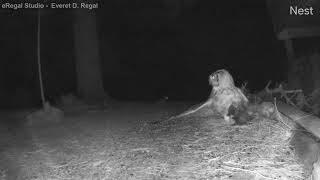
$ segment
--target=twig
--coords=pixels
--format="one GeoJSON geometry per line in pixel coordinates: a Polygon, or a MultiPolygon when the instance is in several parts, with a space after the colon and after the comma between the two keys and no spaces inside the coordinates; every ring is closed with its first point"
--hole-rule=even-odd
{"type": "Polygon", "coordinates": [[[296,93],[301,93],[302,91],[301,89],[293,90],[284,90],[282,86],[282,84],[280,84],[278,88],[270,89],[269,87],[271,83],[271,81],[269,81],[265,88],[266,93],[270,94],[279,93],[280,93],[281,97],[281,98],[285,98],[287,104],[289,104],[293,106],[297,106],[290,100],[296,95],[296,93]],[[291,94],[294,93],[294,94],[289,98],[287,94],[291,94]]]}
{"type": "Polygon", "coordinates": [[[40,87],[41,98],[44,111],[45,110],[46,110],[45,104],[46,104],[45,96],[44,94],[43,81],[42,77],[41,62],[41,30],[41,12],[39,7],[38,11],[37,34],[37,55],[38,71],[40,87]]]}
{"type": "Polygon", "coordinates": [[[73,163],[69,163],[61,165],[51,166],[51,168],[57,169],[65,167],[70,166],[72,167],[77,166],[88,163],[91,161],[89,160],[85,161],[84,161],[72,164],[73,163]]]}
{"type": "Polygon", "coordinates": [[[152,151],[152,148],[151,148],[135,148],[137,149],[133,149],[128,152],[133,152],[140,151],[149,153],[151,149],[152,151]]]}
{"type": "Polygon", "coordinates": [[[274,103],[276,112],[275,110],[275,112],[278,120],[280,120],[280,122],[281,122],[285,125],[290,129],[292,128],[288,125],[288,124],[284,122],[283,118],[281,116],[280,112],[278,110],[276,102],[276,98],[274,98],[274,103]]]}
{"type": "Polygon", "coordinates": [[[309,114],[308,114],[300,117],[296,119],[293,120],[295,121],[300,120],[307,117],[314,115],[313,113],[309,114]]]}
{"type": "Polygon", "coordinates": [[[258,148],[258,146],[262,146],[260,145],[255,145],[253,146],[248,146],[244,148],[241,149],[241,150],[228,153],[224,155],[218,156],[214,158],[208,160],[208,163],[210,163],[214,161],[221,160],[222,158],[236,154],[244,153],[245,151],[249,149],[258,148]]]}
{"type": "Polygon", "coordinates": [[[241,89],[243,92],[244,92],[247,86],[248,82],[244,82],[244,84],[242,84],[241,89]]]}
{"type": "Polygon", "coordinates": [[[270,179],[274,179],[269,177],[268,177],[258,172],[246,169],[243,169],[241,168],[228,166],[224,164],[220,165],[225,168],[237,171],[242,171],[247,172],[251,174],[253,174],[259,176],[263,178],[270,179]]]}
{"type": "Polygon", "coordinates": [[[270,86],[271,82],[271,81],[270,79],[264,89],[266,90],[270,88],[267,88],[270,86]]]}

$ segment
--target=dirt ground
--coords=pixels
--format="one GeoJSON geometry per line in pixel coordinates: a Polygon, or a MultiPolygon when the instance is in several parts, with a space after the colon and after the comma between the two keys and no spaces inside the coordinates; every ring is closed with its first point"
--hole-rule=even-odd
{"type": "MultiPolygon", "coordinates": [[[[221,172],[214,171],[220,165],[209,160],[219,156],[211,154],[210,148],[213,148],[214,138],[211,127],[216,125],[225,126],[222,119],[218,117],[202,118],[201,122],[190,118],[184,121],[172,122],[163,121],[172,115],[183,110],[190,105],[174,103],[168,104],[124,103],[109,109],[95,111],[66,113],[63,121],[59,123],[52,123],[45,125],[26,126],[24,117],[29,111],[17,111],[1,113],[0,138],[0,180],[20,180],[42,179],[46,180],[61,179],[126,180],[198,179],[232,179],[236,180],[253,179],[271,179],[261,174],[254,174],[251,170],[239,169],[232,166],[228,167],[240,171],[236,174],[231,174],[227,171],[221,172]]],[[[236,131],[246,130],[241,127],[236,131]]],[[[232,137],[227,136],[236,142],[232,137]]],[[[248,153],[246,147],[245,153],[248,153]]]]}

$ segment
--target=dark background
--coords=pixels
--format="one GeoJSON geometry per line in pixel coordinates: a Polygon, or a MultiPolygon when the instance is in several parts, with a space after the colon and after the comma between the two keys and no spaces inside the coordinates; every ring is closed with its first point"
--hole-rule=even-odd
{"type": "MultiPolygon", "coordinates": [[[[262,89],[268,81],[278,82],[286,80],[287,62],[283,42],[276,39],[271,19],[264,1],[222,1],[202,0],[170,6],[166,6],[158,1],[144,1],[117,1],[100,2],[100,7],[97,12],[98,28],[100,43],[104,86],[109,95],[118,100],[131,100],[152,101],[168,95],[169,100],[202,100],[209,95],[208,75],[217,69],[225,68],[232,74],[238,86],[248,80],[248,89],[253,91],[262,89]]],[[[0,63],[1,107],[21,107],[31,105],[37,105],[41,104],[38,79],[36,51],[37,16],[36,11],[29,10],[7,11],[1,10],[0,15],[1,26],[0,31],[0,44],[1,58],[0,63]]],[[[72,10],[43,11],[41,29],[41,53],[45,91],[46,95],[51,102],[63,94],[76,92],[76,84],[75,61],[72,22],[72,10]]]]}

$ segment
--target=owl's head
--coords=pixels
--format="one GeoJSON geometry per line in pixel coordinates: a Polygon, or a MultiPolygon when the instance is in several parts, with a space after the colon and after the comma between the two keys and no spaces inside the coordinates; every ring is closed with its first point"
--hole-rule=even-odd
{"type": "Polygon", "coordinates": [[[215,90],[226,88],[234,88],[234,81],[232,77],[228,71],[224,69],[221,69],[216,71],[209,76],[209,83],[213,88],[215,90]]]}

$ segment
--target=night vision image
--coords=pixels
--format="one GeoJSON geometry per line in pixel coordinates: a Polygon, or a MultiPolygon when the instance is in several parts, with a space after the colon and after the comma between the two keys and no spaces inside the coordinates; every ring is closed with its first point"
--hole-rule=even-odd
{"type": "Polygon", "coordinates": [[[0,0],[0,110],[0,180],[320,180],[320,0],[264,0],[260,1],[164,0],[24,0],[17,1],[0,0]]]}

